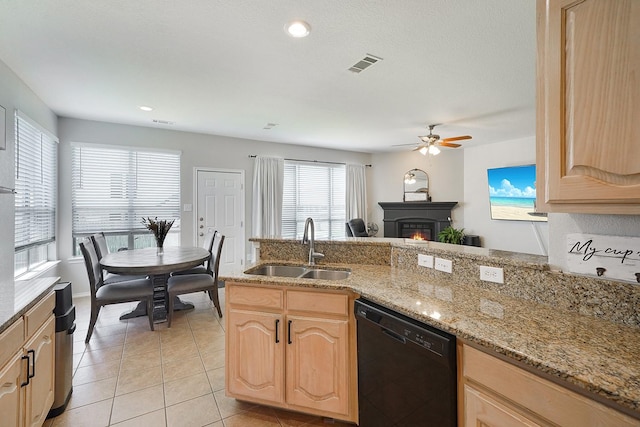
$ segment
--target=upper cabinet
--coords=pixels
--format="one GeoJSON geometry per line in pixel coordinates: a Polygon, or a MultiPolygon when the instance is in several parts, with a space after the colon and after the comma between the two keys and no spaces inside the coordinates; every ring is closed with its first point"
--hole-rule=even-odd
{"type": "Polygon", "coordinates": [[[539,211],[620,214],[640,214],[640,0],[538,0],[537,25],[538,64],[537,73],[537,205],[539,211]]]}

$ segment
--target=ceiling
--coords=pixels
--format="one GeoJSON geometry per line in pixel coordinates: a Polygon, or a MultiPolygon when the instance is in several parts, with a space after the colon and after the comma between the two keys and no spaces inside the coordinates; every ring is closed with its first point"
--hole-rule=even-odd
{"type": "Polygon", "coordinates": [[[444,138],[467,134],[474,136],[465,146],[510,140],[535,135],[535,1],[529,0],[169,0],[24,0],[0,2],[0,58],[59,116],[147,126],[268,141],[369,152],[411,150],[393,145],[419,143],[417,136],[427,134],[426,124],[443,123],[434,131],[444,138]],[[312,25],[309,37],[295,40],[284,32],[285,23],[300,18],[312,25]],[[347,71],[368,53],[383,59],[359,74],[347,71]],[[139,110],[139,105],[153,106],[152,113],[139,110]],[[278,124],[265,130],[268,123],[278,124]],[[152,120],[172,122],[166,125],[152,120]]]}

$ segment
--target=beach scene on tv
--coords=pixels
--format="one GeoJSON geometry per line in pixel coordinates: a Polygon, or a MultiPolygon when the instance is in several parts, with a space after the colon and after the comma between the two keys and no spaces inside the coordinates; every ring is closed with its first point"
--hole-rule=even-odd
{"type": "Polygon", "coordinates": [[[536,174],[535,165],[519,166],[488,169],[488,179],[490,200],[491,218],[497,220],[547,221],[547,214],[535,212],[535,203],[536,195],[535,180],[536,174]]]}

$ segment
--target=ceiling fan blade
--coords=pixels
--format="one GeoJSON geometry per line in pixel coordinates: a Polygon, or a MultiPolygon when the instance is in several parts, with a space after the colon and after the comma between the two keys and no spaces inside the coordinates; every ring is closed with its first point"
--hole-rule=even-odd
{"type": "Polygon", "coordinates": [[[427,147],[428,148],[426,145],[420,145],[418,146],[411,151],[418,151],[423,148],[427,147]]]}
{"type": "Polygon", "coordinates": [[[435,144],[437,145],[447,147],[456,148],[461,146],[461,144],[449,143],[444,141],[444,140],[439,142],[435,144]]]}
{"type": "Polygon", "coordinates": [[[466,136],[462,136],[447,138],[446,138],[441,141],[447,142],[454,141],[471,139],[472,137],[468,135],[464,135],[466,136]]]}
{"type": "Polygon", "coordinates": [[[418,143],[408,143],[406,144],[396,144],[392,145],[392,147],[401,146],[414,146],[418,143]]]}

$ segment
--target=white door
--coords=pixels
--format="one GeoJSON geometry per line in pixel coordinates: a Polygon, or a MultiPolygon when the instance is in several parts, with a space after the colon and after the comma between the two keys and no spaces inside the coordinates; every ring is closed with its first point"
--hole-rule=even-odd
{"type": "Polygon", "coordinates": [[[195,220],[197,237],[197,245],[202,246],[205,234],[216,230],[225,236],[219,270],[220,275],[226,274],[243,269],[244,263],[244,171],[218,170],[210,170],[196,169],[196,216],[195,220]]]}

